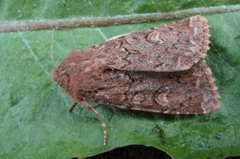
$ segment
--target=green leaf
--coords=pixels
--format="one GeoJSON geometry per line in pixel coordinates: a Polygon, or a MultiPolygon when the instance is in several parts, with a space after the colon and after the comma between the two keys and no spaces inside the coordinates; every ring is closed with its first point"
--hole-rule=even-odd
{"type": "MultiPolygon", "coordinates": [[[[129,32],[142,30],[155,26],[173,22],[174,21],[165,21],[143,24],[113,26],[102,28],[85,28],[56,31],[41,31],[6,33],[0,33],[0,50],[1,54],[0,65],[0,158],[66,158],[77,157],[82,158],[100,153],[118,147],[133,144],[137,144],[153,146],[164,151],[173,158],[223,158],[227,156],[240,155],[240,83],[240,37],[240,13],[227,13],[206,16],[211,26],[211,48],[208,52],[207,63],[212,69],[221,97],[221,109],[213,114],[193,116],[171,115],[154,114],[120,110],[106,105],[97,107],[108,125],[108,146],[102,146],[102,130],[101,125],[94,115],[86,109],[79,107],[72,113],[68,113],[68,107],[74,103],[53,81],[51,73],[53,68],[51,61],[50,53],[52,53],[57,64],[73,49],[83,49],[102,42],[113,36],[129,32]]],[[[156,0],[150,2],[146,0],[138,1],[121,1],[116,2],[112,0],[102,1],[39,1],[14,1],[0,1],[1,15],[1,20],[30,19],[40,19],[44,18],[53,19],[74,16],[110,16],[114,15],[162,11],[172,11],[187,8],[213,5],[236,4],[240,1],[184,1],[162,1],[161,3],[156,0]]]]}

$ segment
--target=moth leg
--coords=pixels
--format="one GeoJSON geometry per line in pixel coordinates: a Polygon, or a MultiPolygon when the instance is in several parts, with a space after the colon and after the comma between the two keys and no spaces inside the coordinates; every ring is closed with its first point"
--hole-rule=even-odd
{"type": "Polygon", "coordinates": [[[97,105],[93,106],[95,109],[99,107],[100,106],[102,105],[100,104],[95,104],[97,105]]]}
{"type": "Polygon", "coordinates": [[[101,123],[101,125],[103,129],[103,145],[106,145],[107,141],[107,126],[105,122],[102,117],[96,109],[87,102],[85,101],[78,101],[78,102],[80,105],[85,107],[89,109],[96,115],[98,119],[101,123]]]}
{"type": "Polygon", "coordinates": [[[71,114],[72,112],[77,105],[76,101],[72,106],[71,105],[68,110],[71,114]]]}

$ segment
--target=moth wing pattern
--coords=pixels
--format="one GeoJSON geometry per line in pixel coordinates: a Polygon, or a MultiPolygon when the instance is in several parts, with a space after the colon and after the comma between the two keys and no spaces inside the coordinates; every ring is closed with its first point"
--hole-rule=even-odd
{"type": "Polygon", "coordinates": [[[148,72],[140,72],[116,70],[109,70],[104,73],[102,77],[104,82],[92,84],[92,87],[96,87],[94,91],[83,91],[79,95],[91,101],[103,104],[109,104],[122,109],[129,109],[150,112],[172,114],[201,114],[210,113],[219,108],[219,95],[218,95],[214,80],[211,76],[211,70],[206,65],[204,61],[201,61],[190,69],[185,71],[156,73],[148,72]]]}
{"type": "MultiPolygon", "coordinates": [[[[127,38],[134,39],[133,37],[140,38],[137,43],[146,42],[146,37],[151,39],[150,35],[156,31],[154,29],[136,33],[110,40],[103,44],[98,45],[82,51],[74,51],[66,58],[62,62],[55,74],[55,79],[67,92],[75,101],[79,101],[83,100],[92,101],[104,104],[111,104],[117,107],[121,108],[172,114],[194,114],[209,113],[215,110],[219,107],[219,96],[217,92],[217,88],[211,74],[211,70],[206,65],[203,59],[208,48],[209,39],[207,20],[201,16],[195,16],[181,23],[169,24],[162,27],[158,27],[157,30],[162,30],[158,33],[164,34],[160,36],[165,42],[168,36],[168,43],[175,40],[170,46],[179,44],[180,52],[175,52],[171,50],[166,56],[164,51],[156,53],[153,46],[149,47],[143,53],[126,51],[126,48],[138,48],[135,42],[119,43],[119,41],[123,41],[127,38]],[[170,57],[184,57],[183,49],[188,49],[195,46],[197,50],[190,52],[183,64],[173,61],[167,64],[166,63],[170,57]],[[161,59],[161,56],[165,56],[163,63],[166,64],[156,68],[157,60],[161,59]],[[172,37],[170,33],[178,35],[172,37]],[[188,30],[183,35],[184,30],[188,30]],[[122,57],[124,53],[127,57],[122,57]],[[125,48],[121,51],[120,47],[125,48]],[[166,33],[166,39],[163,38],[166,33]],[[164,32],[165,28],[168,32],[164,32]],[[183,39],[176,39],[180,37],[183,39]],[[133,61],[129,63],[132,58],[133,61]],[[193,36],[188,35],[193,34],[193,36]]],[[[139,44],[140,51],[145,46],[139,44]]]]}
{"type": "Polygon", "coordinates": [[[115,38],[91,48],[91,51],[95,52],[99,52],[99,56],[103,56],[106,55],[106,66],[113,68],[122,70],[143,71],[168,72],[178,71],[190,69],[194,64],[199,62],[199,60],[204,58],[208,49],[209,39],[209,28],[208,24],[207,19],[201,16],[194,16],[180,23],[170,24],[154,28],[140,32],[132,33],[115,38]]]}

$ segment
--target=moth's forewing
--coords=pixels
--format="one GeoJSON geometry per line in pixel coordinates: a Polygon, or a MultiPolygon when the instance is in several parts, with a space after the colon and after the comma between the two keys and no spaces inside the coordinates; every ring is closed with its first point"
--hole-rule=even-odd
{"type": "Polygon", "coordinates": [[[107,70],[102,77],[104,82],[100,85],[99,83],[94,86],[100,89],[90,92],[82,92],[81,95],[90,100],[100,103],[107,104],[111,104],[119,108],[161,113],[174,114],[196,114],[209,113],[215,110],[219,107],[219,98],[213,78],[211,77],[211,73],[204,62],[201,62],[193,66],[190,70],[170,73],[148,72],[139,72],[115,70],[107,70]],[[104,84],[108,82],[108,85],[104,84]]]}
{"type": "Polygon", "coordinates": [[[131,33],[108,41],[104,43],[98,45],[92,48],[92,51],[107,55],[105,58],[106,65],[113,68],[122,70],[143,71],[170,72],[185,70],[190,69],[194,64],[199,62],[199,60],[205,56],[208,49],[209,39],[209,28],[208,24],[207,19],[201,16],[195,16],[180,23],[170,24],[154,28],[140,32],[131,33]]]}

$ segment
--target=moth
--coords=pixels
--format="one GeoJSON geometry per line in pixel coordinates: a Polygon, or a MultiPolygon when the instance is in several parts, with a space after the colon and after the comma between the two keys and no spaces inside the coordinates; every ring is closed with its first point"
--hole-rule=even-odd
{"type": "Polygon", "coordinates": [[[101,123],[103,130],[103,143],[106,144],[107,140],[107,126],[99,112],[89,104],[89,101],[104,104],[109,104],[117,108],[149,112],[168,114],[201,114],[210,113],[216,110],[220,107],[219,100],[220,99],[211,70],[206,64],[204,60],[208,49],[209,39],[209,26],[206,18],[198,15],[185,20],[181,22],[152,28],[144,31],[131,33],[113,38],[105,42],[81,51],[75,50],[70,53],[53,72],[53,78],[67,93],[76,103],[91,110],[97,117],[101,123]]]}

